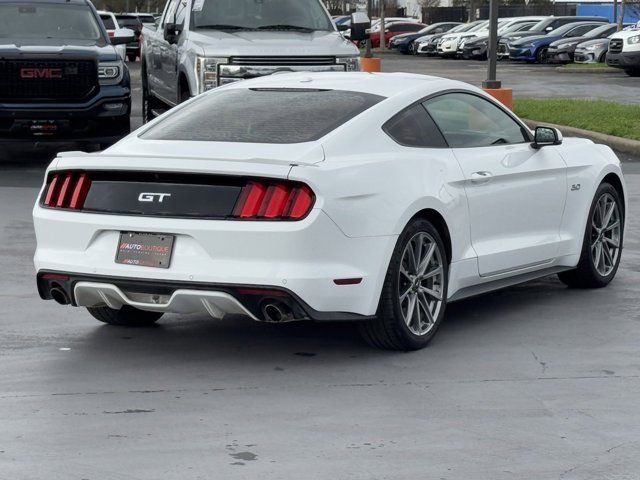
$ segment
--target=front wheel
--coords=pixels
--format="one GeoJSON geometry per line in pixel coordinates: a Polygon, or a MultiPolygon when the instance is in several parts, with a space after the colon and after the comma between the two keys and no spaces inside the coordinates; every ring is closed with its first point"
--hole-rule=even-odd
{"type": "Polygon", "coordinates": [[[163,313],[159,312],[152,312],[140,310],[129,306],[123,306],[119,311],[106,306],[99,307],[87,307],[88,312],[96,319],[104,323],[118,326],[141,327],[153,325],[158,320],[162,317],[163,313]]]}
{"type": "Polygon", "coordinates": [[[548,49],[545,47],[541,47],[536,53],[536,61],[537,63],[544,64],[548,63],[547,53],[548,49]]]}
{"type": "Polygon", "coordinates": [[[583,242],[583,246],[580,259],[576,269],[560,273],[558,278],[568,286],[578,288],[602,288],[609,284],[617,273],[621,257],[624,222],[624,212],[620,195],[610,183],[602,183],[598,189],[592,204],[589,215],[583,242]]]}
{"type": "Polygon", "coordinates": [[[416,219],[409,224],[400,236],[388,268],[375,321],[361,322],[360,329],[362,335],[367,342],[377,348],[393,350],[415,350],[425,347],[435,334],[444,316],[446,304],[448,276],[448,265],[444,244],[439,233],[429,221],[422,219],[416,219]]]}

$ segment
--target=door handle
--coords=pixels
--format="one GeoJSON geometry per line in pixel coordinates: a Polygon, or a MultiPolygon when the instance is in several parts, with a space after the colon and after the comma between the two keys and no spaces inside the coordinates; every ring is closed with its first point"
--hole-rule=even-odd
{"type": "Polygon", "coordinates": [[[492,172],[484,171],[479,171],[471,174],[471,182],[475,184],[484,184],[490,182],[493,177],[491,173],[492,172]]]}

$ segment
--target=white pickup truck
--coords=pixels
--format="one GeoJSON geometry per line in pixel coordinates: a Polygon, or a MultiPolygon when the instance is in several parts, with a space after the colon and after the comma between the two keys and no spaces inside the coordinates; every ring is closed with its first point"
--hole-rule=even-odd
{"type": "Polygon", "coordinates": [[[146,122],[160,111],[174,106],[191,97],[221,85],[280,72],[305,71],[319,72],[352,71],[360,70],[359,50],[338,32],[321,0],[169,0],[155,27],[145,28],[142,33],[141,56],[141,70],[143,90],[143,115],[146,122]]]}
{"type": "Polygon", "coordinates": [[[640,21],[636,26],[631,28],[622,30],[610,36],[610,40],[606,60],[607,65],[612,67],[624,69],[627,74],[634,77],[640,76],[640,21]]]}

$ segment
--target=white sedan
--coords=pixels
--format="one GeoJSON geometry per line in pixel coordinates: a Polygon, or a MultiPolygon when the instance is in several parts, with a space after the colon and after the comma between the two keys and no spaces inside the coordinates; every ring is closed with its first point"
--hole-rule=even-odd
{"type": "Polygon", "coordinates": [[[62,153],[50,165],[33,215],[38,244],[35,259],[40,297],[87,308],[96,319],[115,325],[148,325],[167,313],[207,313],[215,318],[241,313],[257,321],[326,320],[358,320],[365,338],[375,347],[406,350],[424,347],[437,331],[449,302],[552,274],[573,287],[604,287],[615,277],[622,251],[626,202],[625,186],[619,161],[610,148],[577,138],[564,138],[553,128],[539,127],[533,132],[515,115],[479,89],[457,81],[411,74],[309,73],[279,75],[227,85],[194,98],[148,124],[101,154],[62,153]]]}

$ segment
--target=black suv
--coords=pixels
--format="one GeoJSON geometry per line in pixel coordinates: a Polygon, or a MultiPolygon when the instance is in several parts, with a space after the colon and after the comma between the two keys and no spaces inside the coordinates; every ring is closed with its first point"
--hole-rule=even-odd
{"type": "Polygon", "coordinates": [[[98,145],[103,149],[130,132],[131,90],[129,72],[113,45],[130,42],[134,40],[132,31],[124,30],[110,39],[90,0],[0,0],[0,142],[76,141],[98,145]]]}

